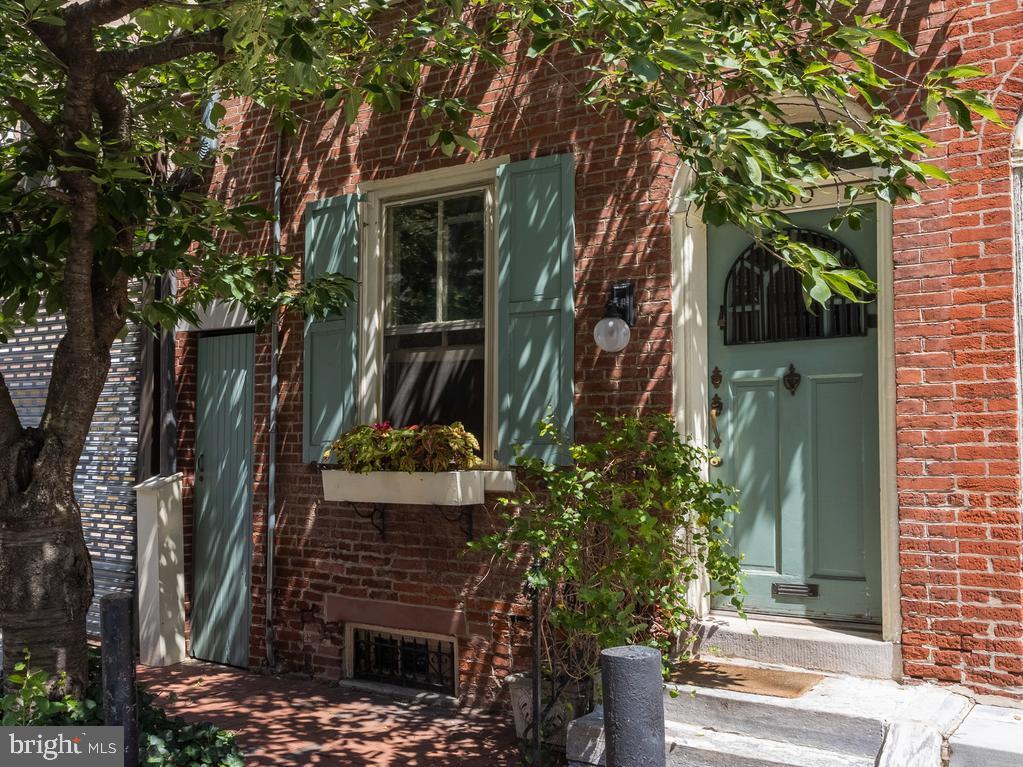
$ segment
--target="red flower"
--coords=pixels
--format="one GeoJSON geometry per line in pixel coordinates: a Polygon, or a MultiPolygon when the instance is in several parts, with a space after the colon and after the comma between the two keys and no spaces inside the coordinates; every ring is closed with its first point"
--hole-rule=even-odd
{"type": "Polygon", "coordinates": [[[388,420],[383,422],[377,423],[372,425],[372,428],[378,431],[388,431],[392,429],[392,425],[388,420]]]}

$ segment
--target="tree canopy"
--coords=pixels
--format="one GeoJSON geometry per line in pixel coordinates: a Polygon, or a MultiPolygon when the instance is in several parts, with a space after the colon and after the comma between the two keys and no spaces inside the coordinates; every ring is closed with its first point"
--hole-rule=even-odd
{"type": "Polygon", "coordinates": [[[0,134],[11,136],[0,157],[0,329],[31,321],[38,310],[67,311],[77,278],[121,292],[125,283],[178,269],[192,278],[182,296],[159,301],[124,298],[126,315],[150,324],[192,317],[195,306],[219,297],[240,300],[259,317],[277,303],[326,306],[347,296],[342,280],[289,292],[283,270],[269,269],[269,254],[226,252],[219,236],[267,215],[257,205],[220,203],[202,184],[211,163],[232,150],[199,151],[224,111],[211,97],[248,96],[272,109],[282,130],[292,127],[292,104],[318,98],[353,122],[363,104],[388,112],[413,107],[437,126],[430,138],[448,153],[477,150],[477,138],[466,131],[474,107],[452,93],[424,91],[424,73],[469,64],[500,67],[525,46],[530,57],[549,57],[556,49],[586,58],[590,77],[578,96],[599,110],[619,110],[634,121],[637,134],[669,142],[697,175],[689,195],[710,224],[732,222],[776,243],[778,251],[803,273],[809,295],[823,301],[832,291],[860,295],[871,286],[864,275],[845,269],[824,253],[779,237],[786,221],[777,213],[854,161],[877,169],[877,179],[848,191],[892,201],[914,197],[914,183],[945,175],[923,159],[931,142],[890,111],[894,94],[911,84],[932,115],[943,102],[963,128],[971,127],[971,113],[998,118],[981,94],[958,83],[983,73],[971,67],[936,68],[914,83],[874,62],[877,47],[912,57],[912,47],[882,17],[855,15],[850,1],[724,0],[560,0],[556,2],[431,0],[395,3],[378,0],[133,0],[0,0],[0,134]],[[794,95],[821,106],[818,118],[800,125],[784,122],[779,98],[794,95]],[[847,108],[850,102],[865,106],[866,118],[847,108]],[[77,199],[84,194],[96,201],[83,207],[77,199]]]}

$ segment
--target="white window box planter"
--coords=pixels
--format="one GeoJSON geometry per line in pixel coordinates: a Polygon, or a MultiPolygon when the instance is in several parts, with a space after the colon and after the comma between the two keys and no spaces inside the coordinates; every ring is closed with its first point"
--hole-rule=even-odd
{"type": "Polygon", "coordinates": [[[473,506],[484,502],[485,475],[493,472],[473,470],[431,473],[427,472],[379,472],[357,473],[323,467],[321,473],[325,500],[357,503],[456,506],[473,506]]]}

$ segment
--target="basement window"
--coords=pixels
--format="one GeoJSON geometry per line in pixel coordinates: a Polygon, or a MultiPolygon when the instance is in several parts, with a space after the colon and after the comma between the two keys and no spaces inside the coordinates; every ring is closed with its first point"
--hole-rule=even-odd
{"type": "Polygon", "coordinates": [[[353,654],[352,675],[354,679],[383,683],[451,695],[455,695],[455,653],[454,642],[438,638],[399,634],[368,628],[352,629],[353,654]]]}

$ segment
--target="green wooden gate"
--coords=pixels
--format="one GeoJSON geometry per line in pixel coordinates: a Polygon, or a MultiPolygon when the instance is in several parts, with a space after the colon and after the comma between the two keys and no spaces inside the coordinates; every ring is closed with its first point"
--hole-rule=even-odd
{"type": "Polygon", "coordinates": [[[194,658],[241,667],[248,666],[250,606],[252,470],[254,337],[251,332],[201,336],[198,341],[198,378],[196,416],[195,511],[193,527],[193,604],[191,618],[191,651],[194,658]]]}

